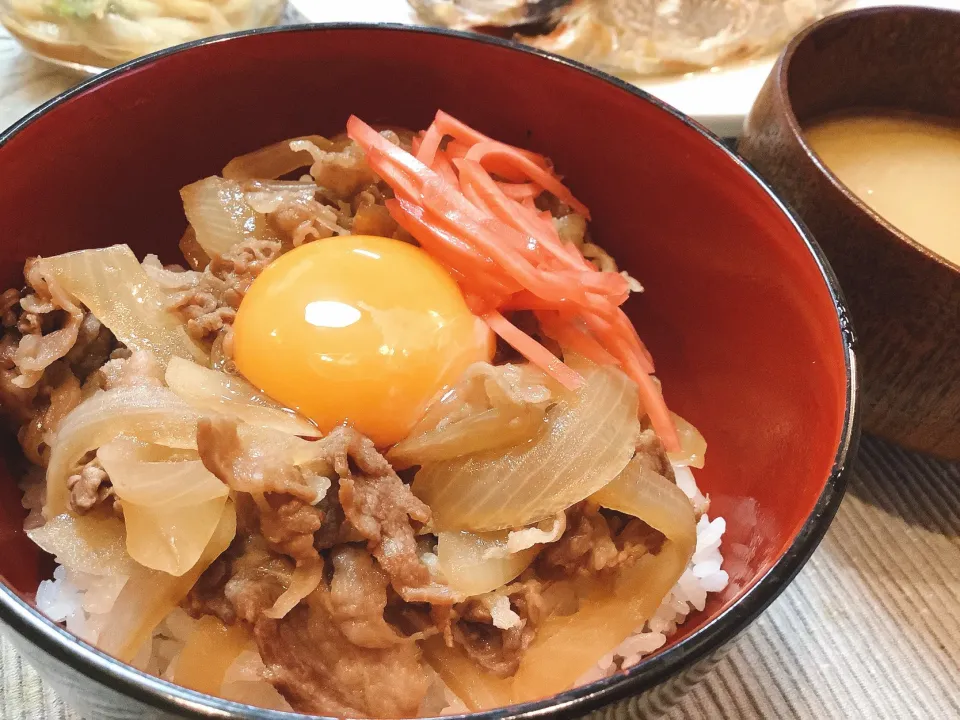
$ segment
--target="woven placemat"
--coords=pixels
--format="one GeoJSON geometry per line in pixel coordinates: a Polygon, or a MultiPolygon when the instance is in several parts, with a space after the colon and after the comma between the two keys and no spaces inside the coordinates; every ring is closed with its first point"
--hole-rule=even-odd
{"type": "MultiPolygon", "coordinates": [[[[960,717],[960,464],[938,462],[868,437],[862,443],[858,466],[836,519],[819,549],[792,585],[754,625],[738,639],[715,671],[664,715],[670,720],[763,719],[779,718],[928,720],[960,717]]],[[[0,658],[0,717],[4,720],[78,720],[4,641],[0,658]]]]}

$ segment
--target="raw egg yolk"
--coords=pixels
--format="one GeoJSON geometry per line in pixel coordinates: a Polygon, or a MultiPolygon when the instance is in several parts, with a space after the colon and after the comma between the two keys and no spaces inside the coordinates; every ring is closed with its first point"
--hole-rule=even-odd
{"type": "Polygon", "coordinates": [[[241,374],[271,397],[311,418],[325,433],[345,421],[383,447],[405,438],[438,392],[457,381],[471,363],[491,360],[495,343],[487,326],[469,311],[460,290],[447,271],[422,250],[401,241],[371,236],[346,236],[315,241],[288,252],[267,266],[250,288],[240,306],[234,324],[234,360],[241,374]]]}

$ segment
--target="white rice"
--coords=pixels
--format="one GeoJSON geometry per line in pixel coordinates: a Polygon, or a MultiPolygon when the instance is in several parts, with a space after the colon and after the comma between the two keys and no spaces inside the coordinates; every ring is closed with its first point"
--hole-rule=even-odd
{"type": "Polygon", "coordinates": [[[74,571],[59,565],[54,570],[53,579],[41,582],[36,593],[36,606],[53,621],[65,623],[68,630],[90,644],[96,644],[102,631],[106,624],[107,616],[127,580],[127,576],[100,576],[74,571]]]}
{"type": "MultiPolygon", "coordinates": [[[[704,610],[708,593],[721,592],[728,584],[729,576],[722,568],[721,540],[726,528],[724,518],[710,519],[706,512],[710,502],[699,490],[692,472],[687,467],[677,467],[677,486],[686,493],[701,516],[697,526],[697,545],[688,567],[654,615],[616,648],[599,659],[596,666],[579,678],[575,685],[587,684],[637,664],[641,659],[663,647],[692,610],[704,610]]],[[[108,613],[126,581],[126,577],[102,577],[75,572],[58,565],[51,580],[41,582],[35,599],[38,609],[55,622],[64,622],[68,630],[89,643],[96,644],[108,613]]],[[[175,609],[160,625],[132,662],[135,667],[168,680],[174,680],[177,658],[194,628],[195,621],[181,609],[175,609]]],[[[221,695],[227,699],[268,708],[290,710],[289,705],[270,684],[262,679],[263,662],[252,644],[237,659],[226,673],[221,695]]],[[[424,715],[449,715],[469,712],[465,705],[437,677],[421,709],[424,715]]],[[[31,511],[31,517],[38,514],[43,502],[42,476],[25,479],[22,483],[24,507],[31,511]]],[[[497,607],[499,624],[509,624],[510,617],[497,607]]]]}

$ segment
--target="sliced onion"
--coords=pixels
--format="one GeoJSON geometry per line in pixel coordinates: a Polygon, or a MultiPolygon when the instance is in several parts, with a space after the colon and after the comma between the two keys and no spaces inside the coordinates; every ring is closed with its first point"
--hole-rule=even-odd
{"type": "Polygon", "coordinates": [[[232,664],[227,668],[222,686],[218,695],[225,699],[261,708],[292,712],[291,706],[273,686],[264,679],[266,668],[259,653],[254,646],[242,651],[232,664]]]}
{"type": "Polygon", "coordinates": [[[180,577],[196,564],[217,526],[228,495],[228,488],[202,465],[201,460],[153,461],[150,448],[130,439],[118,439],[100,447],[97,456],[111,480],[115,492],[122,502],[128,554],[141,565],[180,577]]]}
{"type": "Polygon", "coordinates": [[[283,182],[277,181],[272,183],[247,183],[245,187],[245,200],[249,206],[257,212],[265,214],[274,212],[285,202],[296,202],[303,203],[313,201],[319,187],[311,182],[283,182]]]}
{"type": "Polygon", "coordinates": [[[286,182],[274,181],[269,183],[253,182],[246,183],[245,202],[258,213],[265,214],[274,213],[284,208],[294,212],[300,219],[299,223],[292,232],[291,240],[293,247],[299,247],[307,237],[321,238],[333,235],[350,235],[350,231],[340,225],[338,213],[330,206],[318,202],[314,197],[320,189],[315,183],[286,182]]]}
{"type": "Polygon", "coordinates": [[[644,557],[623,572],[612,589],[609,584],[600,582],[587,590],[579,611],[569,616],[555,616],[545,621],[532,645],[526,651],[516,674],[511,678],[500,678],[484,672],[458,648],[448,648],[441,637],[435,637],[423,643],[425,657],[452,691],[474,712],[544,698],[568,689],[604,655],[614,648],[654,614],[683,571],[689,558],[676,544],[666,543],[658,555],[644,557]]]}
{"type": "Polygon", "coordinates": [[[431,405],[409,435],[388,451],[387,458],[397,468],[436,463],[483,451],[512,446],[530,439],[542,428],[547,407],[554,397],[545,374],[528,363],[494,366],[487,363],[477,363],[469,367],[460,381],[431,405]]]}
{"type": "Polygon", "coordinates": [[[238,623],[230,626],[225,625],[216,617],[207,615],[197,621],[183,648],[177,658],[173,679],[176,684],[210,695],[219,695],[227,671],[234,663],[250,642],[250,633],[244,626],[238,623]]]}
{"type": "Polygon", "coordinates": [[[444,393],[430,405],[425,413],[411,431],[411,435],[416,435],[457,422],[472,415],[494,407],[533,405],[547,407],[554,399],[555,383],[538,368],[529,363],[494,365],[480,361],[468,367],[463,376],[454,387],[444,393]]]}
{"type": "Polygon", "coordinates": [[[289,587],[281,594],[272,607],[263,613],[266,617],[274,619],[282,619],[302,600],[315,591],[323,578],[324,567],[322,562],[311,562],[297,567],[292,574],[289,587]]]}
{"type": "Polygon", "coordinates": [[[540,699],[565,690],[653,615],[685,570],[696,546],[696,530],[693,508],[688,498],[677,486],[643,465],[638,455],[613,481],[591,496],[591,500],[605,507],[637,517],[664,534],[666,539],[657,555],[649,554],[621,570],[613,584],[601,578],[589,579],[578,588],[579,609],[571,615],[549,617],[541,627],[533,643],[524,655],[517,673],[512,678],[502,679],[483,672],[458,649],[447,648],[441,640],[432,639],[425,645],[426,657],[450,688],[474,711],[540,699]]]}
{"type": "Polygon", "coordinates": [[[141,566],[137,566],[113,606],[98,645],[101,650],[128,664],[145,642],[149,641],[155,628],[185,597],[207,567],[229,547],[236,533],[236,512],[232,502],[228,502],[224,508],[214,534],[197,563],[184,575],[177,577],[141,566]]]}
{"type": "Polygon", "coordinates": [[[558,540],[562,535],[566,526],[565,512],[532,527],[486,533],[454,532],[440,533],[438,537],[438,565],[445,582],[455,593],[465,596],[474,596],[490,592],[510,582],[518,576],[531,564],[543,545],[558,540]]]}
{"type": "Polygon", "coordinates": [[[196,232],[192,226],[188,226],[177,245],[191,269],[195,271],[201,271],[206,268],[210,261],[210,258],[199,244],[196,238],[196,232]]]}
{"type": "Polygon", "coordinates": [[[252,425],[264,427],[299,436],[316,438],[322,436],[317,427],[301,415],[275,402],[241,377],[206,368],[185,360],[174,358],[167,367],[165,380],[170,389],[190,405],[202,411],[212,411],[236,418],[252,425]]]}
{"type": "Polygon", "coordinates": [[[671,413],[678,433],[681,447],[680,452],[674,453],[668,453],[668,458],[674,466],[689,466],[703,469],[707,447],[706,441],[697,428],[679,416],[671,413]]]}
{"type": "Polygon", "coordinates": [[[652,616],[685,570],[696,546],[696,523],[693,508],[688,498],[676,485],[644,465],[642,457],[636,456],[618,477],[592,496],[591,500],[604,507],[638,517],[667,538],[657,555],[646,555],[635,564],[622,569],[611,591],[609,584],[599,579],[581,589],[580,608],[573,616],[548,618],[513,679],[511,693],[515,703],[559,692],[568,687],[595,664],[597,659],[614,648],[652,616]]]}
{"type": "Polygon", "coordinates": [[[460,648],[447,647],[442,636],[437,635],[421,643],[424,657],[448,688],[473,712],[489,709],[506,707],[515,703],[512,678],[501,678],[480,670],[474,661],[464,654],[460,648]]]}
{"type": "Polygon", "coordinates": [[[447,461],[483,451],[513,446],[532,438],[543,428],[545,411],[535,406],[516,408],[492,408],[442,428],[428,431],[416,437],[407,437],[388,452],[387,457],[395,468],[401,469],[413,466],[447,461]]]}
{"type": "Polygon", "coordinates": [[[539,548],[533,547],[514,553],[507,552],[508,531],[491,533],[477,534],[466,532],[443,532],[438,535],[438,549],[439,567],[448,586],[455,592],[468,596],[480,595],[494,590],[515,579],[531,564],[538,553],[539,548]]]}
{"type": "Polygon", "coordinates": [[[62,420],[53,443],[47,473],[47,493],[43,516],[50,518],[68,511],[69,492],[66,483],[69,474],[74,471],[86,454],[123,435],[143,441],[177,448],[196,449],[196,429],[199,413],[167,388],[141,387],[121,387],[97,393],[83,402],[62,420]]]}
{"type": "Polygon", "coordinates": [[[313,163],[312,155],[305,151],[295,151],[290,148],[290,142],[305,140],[310,142],[324,150],[335,150],[335,144],[321,136],[312,135],[284,140],[232,159],[222,170],[223,177],[232,180],[265,179],[277,179],[300,168],[305,168],[313,163]]]}
{"type": "Polygon", "coordinates": [[[638,454],[612,482],[592,496],[591,500],[604,507],[637,517],[666,536],[671,541],[692,552],[696,542],[696,520],[693,506],[685,493],[675,484],[644,465],[643,458],[638,454]]]}
{"type": "Polygon", "coordinates": [[[78,517],[65,513],[49,519],[44,525],[25,531],[31,540],[45,551],[55,556],[58,563],[72,570],[99,576],[120,576],[130,574],[133,564],[125,549],[123,523],[118,518],[93,515],[78,517]]]}
{"type": "MultiPolygon", "coordinates": [[[[316,442],[305,440],[297,436],[281,432],[271,428],[243,423],[239,423],[236,428],[245,455],[252,459],[259,458],[275,458],[297,466],[308,465],[310,470],[320,475],[329,476],[334,472],[327,450],[316,442]]],[[[317,480],[310,483],[319,494],[326,491],[327,486],[323,481],[317,480]]],[[[250,490],[239,490],[245,492],[250,492],[250,490]]]]}
{"type": "Polygon", "coordinates": [[[247,647],[236,659],[226,671],[223,683],[246,682],[262,681],[266,667],[256,648],[255,642],[250,642],[247,647]]]}
{"type": "Polygon", "coordinates": [[[192,270],[179,271],[166,269],[155,254],[147,254],[141,263],[146,274],[163,290],[169,292],[179,292],[195,288],[203,277],[202,273],[192,270]]]}
{"type": "Polygon", "coordinates": [[[203,363],[208,363],[207,354],[189,338],[180,320],[167,309],[164,293],[147,274],[127,245],[117,245],[105,248],[78,251],[42,259],[44,270],[53,274],[64,290],[81,301],[128,349],[150,351],[163,366],[172,357],[183,357],[203,363]]]}
{"type": "Polygon", "coordinates": [[[538,638],[525,656],[513,681],[513,696],[520,702],[554,694],[572,686],[575,681],[594,666],[600,657],[614,648],[651,618],[684,571],[690,556],[678,543],[665,543],[658,555],[647,555],[620,573],[612,593],[606,583],[598,583],[591,596],[581,600],[581,609],[571,616],[550,618],[541,629],[538,638]]]}
{"type": "Polygon", "coordinates": [[[578,392],[563,395],[547,413],[542,431],[534,439],[508,449],[489,450],[449,461],[424,464],[416,476],[412,488],[415,494],[432,508],[434,528],[441,531],[458,530],[482,532],[530,525],[552,516],[596,492],[619,474],[633,455],[635,439],[639,430],[637,388],[620,370],[610,366],[600,367],[573,355],[568,362],[585,380],[578,392]]]}
{"type": "Polygon", "coordinates": [[[266,238],[272,236],[265,224],[265,218],[253,210],[245,201],[243,189],[238,182],[217,177],[208,177],[181,188],[184,211],[195,232],[198,244],[211,259],[225,253],[236,244],[250,238],[266,238]]]}

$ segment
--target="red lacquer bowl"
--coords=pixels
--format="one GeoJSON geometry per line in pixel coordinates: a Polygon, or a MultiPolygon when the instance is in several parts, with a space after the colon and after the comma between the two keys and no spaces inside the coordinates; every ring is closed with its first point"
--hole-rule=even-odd
{"type": "MultiPolygon", "coordinates": [[[[663,702],[703,673],[718,650],[753,620],[789,583],[823,535],[840,501],[857,438],[857,401],[854,341],[834,277],[815,242],[765,185],[715,138],[687,118],[624,83],[573,63],[490,39],[433,30],[361,26],[322,26],[243,33],[143,58],[90,81],[36,111],[0,136],[0,228],[5,244],[0,266],[2,287],[19,284],[25,257],[120,243],[173,262],[185,223],[178,188],[219,169],[233,156],[287,137],[340,132],[351,112],[369,121],[422,129],[440,107],[497,138],[547,154],[593,213],[593,234],[647,290],[626,307],[653,354],[672,409],[697,424],[709,442],[708,463],[698,478],[729,527],[722,546],[731,585],[689,621],[667,647],[623,674],[539,702],[484,714],[488,718],[577,714],[631,696],[635,714],[663,702]]],[[[58,690],[88,717],[280,718],[284,716],[203,696],[140,673],[98,652],[40,616],[28,603],[47,564],[23,534],[15,478],[20,456],[9,439],[0,486],[3,491],[0,614],[8,635],[58,690]]]]}

